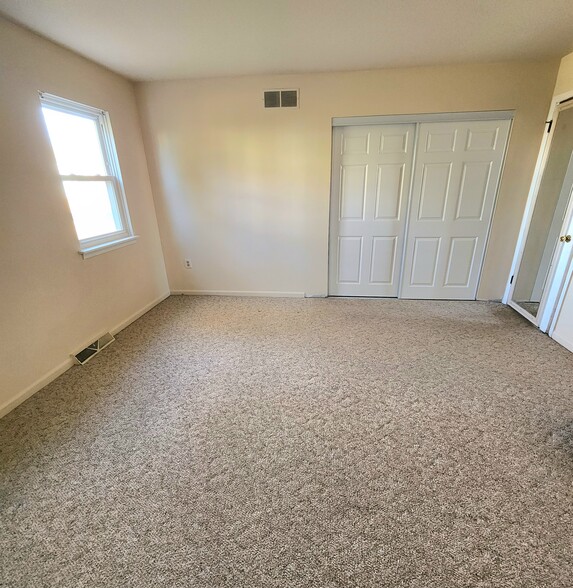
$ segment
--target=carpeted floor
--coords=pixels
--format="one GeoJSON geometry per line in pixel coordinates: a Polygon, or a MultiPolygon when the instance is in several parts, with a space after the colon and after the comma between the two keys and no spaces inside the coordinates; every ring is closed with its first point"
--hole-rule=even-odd
{"type": "Polygon", "coordinates": [[[496,303],[331,299],[327,300],[171,297],[121,333],[117,341],[85,367],[75,367],[0,421],[0,586],[4,587],[393,588],[548,588],[573,586],[573,356],[509,309],[496,303]]]}

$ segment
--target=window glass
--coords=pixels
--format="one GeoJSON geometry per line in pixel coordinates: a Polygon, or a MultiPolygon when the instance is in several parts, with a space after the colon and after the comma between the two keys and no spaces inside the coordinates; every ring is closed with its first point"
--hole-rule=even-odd
{"type": "Polygon", "coordinates": [[[80,240],[111,233],[121,230],[121,221],[118,214],[114,212],[113,200],[110,196],[110,187],[108,182],[64,181],[64,188],[71,211],[78,236],[80,240]]]}
{"type": "Polygon", "coordinates": [[[107,175],[104,159],[102,153],[100,138],[97,127],[97,121],[93,119],[44,107],[43,111],[58,166],[59,173],[63,175],[107,175]]]}

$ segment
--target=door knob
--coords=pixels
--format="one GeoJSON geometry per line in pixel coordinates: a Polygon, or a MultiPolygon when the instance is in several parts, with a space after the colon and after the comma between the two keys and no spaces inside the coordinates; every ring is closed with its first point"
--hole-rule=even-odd
{"type": "Polygon", "coordinates": [[[560,239],[561,242],[565,242],[567,243],[571,242],[572,238],[572,236],[570,235],[563,235],[565,236],[561,236],[560,239]]]}

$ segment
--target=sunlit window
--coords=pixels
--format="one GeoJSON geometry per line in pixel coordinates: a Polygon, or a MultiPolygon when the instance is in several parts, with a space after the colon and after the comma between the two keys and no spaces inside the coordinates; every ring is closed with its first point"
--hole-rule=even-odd
{"type": "Polygon", "coordinates": [[[40,94],[42,110],[58,168],[79,241],[82,253],[100,249],[129,239],[133,236],[123,189],[119,167],[108,114],[103,111],[48,94],[40,94]]]}

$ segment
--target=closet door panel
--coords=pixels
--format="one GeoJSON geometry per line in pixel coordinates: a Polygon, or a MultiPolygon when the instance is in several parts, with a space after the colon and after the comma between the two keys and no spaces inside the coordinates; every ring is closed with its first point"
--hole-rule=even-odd
{"type": "Polygon", "coordinates": [[[424,123],[420,125],[412,190],[411,210],[407,231],[401,294],[402,298],[445,299],[475,299],[479,277],[501,172],[510,125],[509,120],[444,123],[424,123]]]}
{"type": "Polygon", "coordinates": [[[415,125],[411,124],[344,127],[335,128],[333,134],[333,160],[329,250],[329,294],[341,296],[361,296],[394,297],[398,294],[408,199],[409,195],[415,125]]]}

